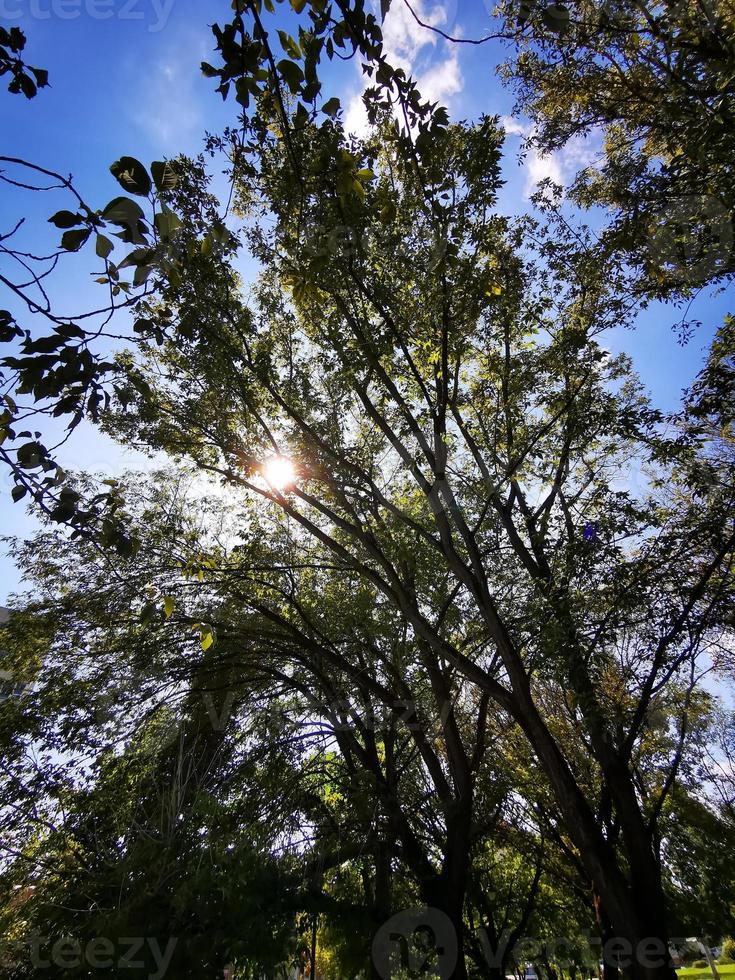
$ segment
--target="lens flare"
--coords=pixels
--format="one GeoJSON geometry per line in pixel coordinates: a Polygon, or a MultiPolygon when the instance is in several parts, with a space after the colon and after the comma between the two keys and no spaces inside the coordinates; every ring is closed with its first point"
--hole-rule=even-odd
{"type": "Polygon", "coordinates": [[[263,475],[270,486],[281,493],[295,483],[297,474],[292,460],[287,457],[281,456],[274,456],[265,461],[263,468],[263,475]]]}

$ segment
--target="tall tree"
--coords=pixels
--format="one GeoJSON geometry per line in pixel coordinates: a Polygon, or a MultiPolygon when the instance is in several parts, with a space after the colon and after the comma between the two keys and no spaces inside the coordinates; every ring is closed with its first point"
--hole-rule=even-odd
{"type": "MultiPolygon", "coordinates": [[[[28,787],[26,754],[18,753],[7,767],[11,779],[3,796],[6,838],[19,858],[9,884],[28,883],[62,851],[88,857],[34,893],[32,920],[46,936],[65,927],[84,936],[129,934],[146,922],[181,938],[173,956],[178,969],[205,970],[215,962],[199,953],[197,939],[205,926],[191,891],[169,886],[182,867],[211,867],[213,852],[241,855],[244,866],[191,875],[200,887],[214,887],[219,873],[233,878],[224,888],[241,913],[243,894],[255,890],[272,918],[280,922],[288,911],[321,914],[361,964],[369,962],[372,937],[407,897],[440,909],[459,902],[456,943],[467,946],[481,976],[488,975],[487,946],[463,932],[461,911],[470,893],[494,955],[502,933],[501,964],[508,960],[532,913],[542,875],[542,852],[530,817],[511,797],[510,761],[483,751],[488,738],[500,748],[504,731],[493,732],[486,700],[458,680],[430,685],[415,665],[421,658],[403,625],[358,578],[293,541],[281,522],[249,516],[243,543],[232,544],[232,531],[246,516],[233,508],[182,511],[183,493],[160,476],[130,491],[131,522],[145,542],[139,554],[118,565],[111,581],[107,555],[84,541],[44,535],[16,553],[58,629],[23,714],[12,719],[19,741],[58,747],[97,764],[89,786],[76,787],[70,774],[55,788],[56,773],[39,774],[33,793],[50,813],[43,825],[31,819],[21,790],[28,787]],[[506,900],[501,895],[508,874],[486,860],[473,861],[501,839],[507,855],[517,848],[535,869],[524,886],[513,885],[506,900]],[[287,897],[272,910],[261,893],[268,874],[267,856],[287,897]],[[106,809],[115,779],[126,789],[126,805],[106,809]],[[256,826],[260,849],[250,859],[242,829],[256,826]],[[356,897],[339,882],[345,868],[363,884],[356,897]],[[48,903],[78,910],[74,918],[48,916],[48,903]],[[62,791],[67,815],[58,827],[53,805],[62,791]],[[105,746],[129,745],[120,761],[105,746]],[[76,586],[68,589],[68,568],[76,568],[76,586]],[[293,871],[303,867],[304,885],[299,887],[293,871]]],[[[221,927],[210,955],[259,962],[259,916],[247,934],[221,927]]]]}
{"type": "MultiPolygon", "coordinates": [[[[600,251],[556,221],[509,223],[495,215],[501,135],[493,119],[449,127],[445,110],[423,102],[413,82],[385,64],[376,21],[361,8],[309,7],[311,31],[278,39],[287,57],[277,60],[258,5],[246,3],[217,35],[223,66],[206,68],[243,107],[237,130],[209,144],[231,154],[234,211],[228,225],[217,213],[200,166],[181,161],[174,167],[122,158],[112,169],[123,188],[151,210],[124,196],[95,212],[80,201],[66,245],[77,248],[90,238],[105,255],[105,284],[136,306],[138,347],[120,357],[116,404],[105,423],[118,436],[189,458],[241,496],[271,506],[297,548],[333,564],[353,590],[406,635],[412,679],[421,696],[453,705],[443,734],[452,779],[441,890],[433,891],[460,938],[464,928],[468,768],[453,692],[466,689],[469,737],[482,747],[489,706],[523,735],[553,793],[559,831],[597,898],[607,924],[637,950],[628,969],[633,977],[669,976],[666,906],[660,860],[659,821],[681,763],[698,661],[721,641],[732,596],[733,502],[728,458],[711,454],[709,437],[682,417],[674,437],[667,437],[624,362],[608,358],[595,339],[600,330],[631,317],[636,302],[618,250],[600,251]],[[374,131],[364,141],[347,138],[332,99],[319,109],[318,62],[336,46],[362,53],[376,84],[366,95],[374,131]],[[676,704],[682,716],[664,768],[638,765],[660,706],[676,704]],[[239,233],[265,268],[250,305],[246,304],[234,265],[239,233]],[[650,482],[636,493],[613,482],[632,457],[651,469],[650,482]],[[111,223],[133,250],[120,261],[98,238],[111,223]],[[646,959],[639,946],[652,937],[660,952],[646,959]]],[[[53,337],[23,341],[23,356],[8,361],[26,390],[51,399],[61,413],[102,402],[87,334],[55,322],[53,337]],[[74,391],[69,403],[62,363],[70,346],[74,391]]],[[[80,509],[73,489],[55,501],[50,515],[88,531],[100,514],[80,509]]],[[[18,449],[19,483],[42,500],[49,487],[26,486],[23,473],[49,461],[35,439],[18,449]]],[[[133,540],[102,520],[105,540],[130,553],[133,540]]],[[[208,648],[217,634],[213,614],[196,620],[208,648]]],[[[422,757],[437,790],[447,775],[435,767],[430,745],[422,757]]],[[[302,602],[303,577],[290,584],[287,602],[302,602]]],[[[313,686],[317,663],[302,666],[313,686]]],[[[113,492],[113,510],[124,516],[121,499],[113,492]]],[[[462,956],[452,975],[467,974],[462,956]]],[[[8,402],[6,430],[17,410],[8,402]]]]}
{"type": "MultiPolygon", "coordinates": [[[[243,305],[223,256],[196,255],[185,278],[165,289],[146,314],[159,333],[176,335],[131,368],[114,428],[125,437],[188,454],[204,469],[280,508],[289,521],[375,588],[405,620],[427,658],[422,669],[455,672],[474,684],[522,729],[552,786],[565,828],[616,932],[637,945],[650,935],[665,944],[666,918],[656,834],[657,818],[671,779],[650,797],[639,793],[634,761],[654,699],[687,673],[708,642],[731,588],[728,572],[734,538],[730,492],[684,507],[678,490],[698,452],[661,437],[653,413],[623,364],[606,358],[593,336],[632,306],[631,298],[611,287],[611,268],[598,268],[584,244],[530,224],[510,231],[490,216],[497,185],[497,133],[491,121],[447,128],[440,112],[417,135],[386,119],[372,140],[346,145],[339,124],[303,125],[285,141],[279,137],[280,109],[265,98],[250,130],[258,165],[235,173],[238,209],[257,218],[245,229],[253,252],[267,265],[252,313],[243,305]],[[611,474],[633,455],[661,468],[653,493],[635,496],[611,486],[611,474]],[[574,770],[572,743],[581,742],[617,831],[611,840],[597,816],[597,790],[574,770]],[[294,473],[284,484],[268,476],[268,457],[290,460],[294,473]],[[462,610],[462,627],[445,615],[447,609],[462,610]],[[513,242],[536,251],[523,260],[513,242]]],[[[657,967],[633,962],[632,973],[653,976],[669,970],[662,952],[657,967]]]]}
{"type": "MultiPolygon", "coordinates": [[[[529,116],[534,126],[528,142],[542,152],[556,151],[578,136],[600,142],[599,162],[578,172],[573,197],[585,206],[603,205],[612,215],[602,240],[606,249],[621,250],[644,270],[639,289],[659,297],[690,293],[705,284],[731,277],[733,270],[733,227],[732,164],[735,133],[733,70],[735,63],[735,14],[731,4],[682,0],[676,3],[573,2],[568,5],[528,5],[502,73],[517,95],[517,110],[529,116]]],[[[519,15],[515,3],[503,5],[509,28],[519,15]]]]}

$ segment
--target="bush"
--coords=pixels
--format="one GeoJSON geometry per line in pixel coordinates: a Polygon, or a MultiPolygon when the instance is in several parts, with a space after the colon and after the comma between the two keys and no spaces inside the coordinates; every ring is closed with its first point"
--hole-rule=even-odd
{"type": "Polygon", "coordinates": [[[706,960],[702,959],[698,959],[693,962],[692,966],[699,969],[703,968],[707,968],[708,964],[706,960]]]}
{"type": "Polygon", "coordinates": [[[735,938],[729,937],[722,942],[721,959],[722,962],[732,963],[735,962],[735,938]]]}

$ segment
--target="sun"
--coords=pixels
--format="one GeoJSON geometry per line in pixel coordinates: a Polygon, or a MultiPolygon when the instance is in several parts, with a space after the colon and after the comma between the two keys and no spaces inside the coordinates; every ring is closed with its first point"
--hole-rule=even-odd
{"type": "Polygon", "coordinates": [[[296,480],[297,473],[292,460],[287,457],[276,455],[266,460],[263,465],[263,475],[270,486],[277,491],[282,492],[294,484],[296,480]]]}

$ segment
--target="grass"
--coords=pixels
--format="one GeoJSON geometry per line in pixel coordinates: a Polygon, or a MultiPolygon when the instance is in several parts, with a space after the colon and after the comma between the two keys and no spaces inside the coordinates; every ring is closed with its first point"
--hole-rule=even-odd
{"type": "MultiPolygon", "coordinates": [[[[712,975],[709,967],[702,968],[694,967],[690,967],[677,970],[677,974],[680,980],[712,980],[712,975]]],[[[717,971],[721,979],[735,980],[735,964],[728,964],[724,965],[716,964],[717,971]]]]}

